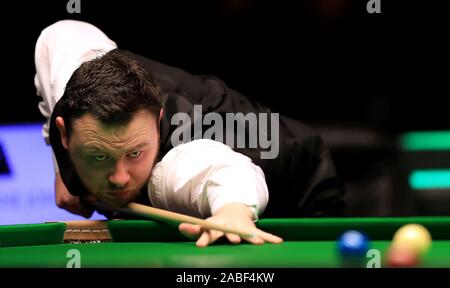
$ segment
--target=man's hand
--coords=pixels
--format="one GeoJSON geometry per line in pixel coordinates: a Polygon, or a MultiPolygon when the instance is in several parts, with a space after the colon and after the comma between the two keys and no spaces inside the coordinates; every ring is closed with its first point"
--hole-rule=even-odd
{"type": "MultiPolygon", "coordinates": [[[[254,244],[262,244],[266,242],[273,243],[280,243],[284,240],[279,237],[256,228],[256,227],[252,219],[252,213],[249,207],[238,203],[231,203],[223,206],[217,211],[215,215],[206,220],[209,221],[228,226],[229,227],[244,230],[257,235],[253,237],[245,238],[243,239],[254,244]]],[[[186,223],[181,223],[179,227],[180,232],[191,238],[198,238],[196,245],[199,247],[205,247],[214,242],[219,238],[225,235],[225,236],[231,243],[236,244],[241,243],[241,238],[239,235],[212,230],[203,230],[200,226],[186,223]]]]}
{"type": "MultiPolygon", "coordinates": [[[[74,196],[70,194],[70,193],[63,182],[59,173],[59,171],[56,175],[55,186],[56,205],[60,208],[64,209],[71,213],[75,214],[80,215],[86,218],[90,218],[94,211],[94,209],[86,206],[82,202],[79,197],[74,196]]],[[[88,203],[94,203],[95,199],[92,195],[87,197],[83,197],[83,202],[88,203]]]]}

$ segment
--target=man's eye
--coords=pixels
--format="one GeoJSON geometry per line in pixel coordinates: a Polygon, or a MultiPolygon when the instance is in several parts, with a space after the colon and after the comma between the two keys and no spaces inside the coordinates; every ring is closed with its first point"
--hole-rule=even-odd
{"type": "Polygon", "coordinates": [[[129,157],[134,158],[138,158],[142,153],[142,151],[135,151],[133,152],[128,154],[129,157]]]}
{"type": "Polygon", "coordinates": [[[107,156],[105,155],[100,154],[96,155],[92,155],[91,158],[96,161],[103,161],[107,159],[107,156]]]}

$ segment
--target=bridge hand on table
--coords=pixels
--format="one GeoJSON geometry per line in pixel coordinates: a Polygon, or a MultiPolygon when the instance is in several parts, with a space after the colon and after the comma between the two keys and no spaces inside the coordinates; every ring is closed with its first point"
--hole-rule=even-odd
{"type": "MultiPolygon", "coordinates": [[[[209,221],[230,227],[247,231],[252,232],[257,236],[242,238],[245,240],[253,244],[274,243],[279,243],[283,242],[283,239],[279,237],[256,228],[255,224],[252,219],[252,212],[247,206],[237,203],[230,203],[232,204],[227,204],[218,209],[215,215],[205,220],[209,221]]],[[[221,231],[211,230],[204,230],[198,225],[183,223],[179,225],[179,229],[186,237],[197,239],[196,245],[199,247],[205,247],[213,243],[218,239],[224,236],[233,244],[241,243],[242,237],[238,235],[230,233],[225,233],[221,231]]]]}

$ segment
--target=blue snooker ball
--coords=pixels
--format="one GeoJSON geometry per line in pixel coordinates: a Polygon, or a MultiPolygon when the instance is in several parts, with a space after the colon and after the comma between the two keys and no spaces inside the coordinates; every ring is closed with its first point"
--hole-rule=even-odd
{"type": "Polygon", "coordinates": [[[363,233],[355,230],[350,230],[345,232],[339,237],[338,242],[338,249],[341,256],[348,257],[364,257],[369,249],[369,240],[367,236],[363,233]]]}

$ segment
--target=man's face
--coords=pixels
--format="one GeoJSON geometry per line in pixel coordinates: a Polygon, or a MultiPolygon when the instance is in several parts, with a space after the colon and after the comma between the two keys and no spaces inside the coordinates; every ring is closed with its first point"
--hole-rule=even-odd
{"type": "Polygon", "coordinates": [[[159,150],[159,119],[147,111],[138,111],[128,124],[120,126],[114,125],[107,125],[97,120],[91,115],[87,114],[73,121],[73,131],[67,144],[68,151],[77,172],[84,186],[99,200],[111,206],[120,206],[136,199],[141,188],[147,184],[159,150]]]}

